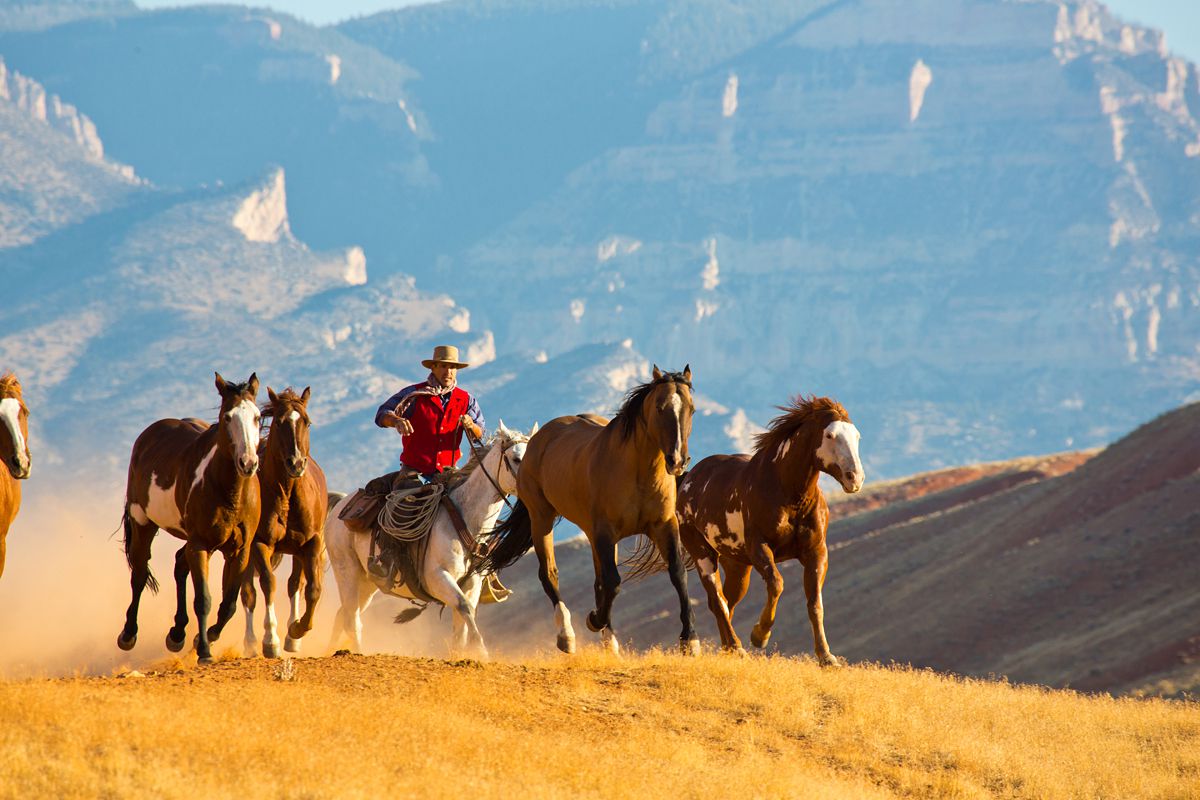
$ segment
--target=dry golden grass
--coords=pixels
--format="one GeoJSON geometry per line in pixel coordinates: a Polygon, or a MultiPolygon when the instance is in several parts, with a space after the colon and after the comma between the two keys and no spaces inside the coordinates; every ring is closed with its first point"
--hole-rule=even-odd
{"type": "Polygon", "coordinates": [[[618,659],[587,652],[571,659],[546,656],[512,663],[475,664],[379,656],[295,660],[295,680],[277,681],[281,662],[231,659],[200,669],[176,660],[141,678],[85,678],[0,683],[0,797],[409,797],[452,798],[531,797],[865,797],[1194,798],[1200,796],[1200,705],[1097,697],[872,666],[823,671],[807,660],[708,656],[692,660],[661,653],[618,659]]]}

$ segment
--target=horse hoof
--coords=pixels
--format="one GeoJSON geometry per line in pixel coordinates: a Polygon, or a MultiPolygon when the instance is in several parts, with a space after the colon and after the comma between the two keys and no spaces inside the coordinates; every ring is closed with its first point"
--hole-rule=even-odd
{"type": "Polygon", "coordinates": [[[299,623],[294,623],[289,625],[287,635],[290,639],[298,640],[304,637],[308,630],[301,627],[299,623]]]}
{"type": "Polygon", "coordinates": [[[219,637],[221,631],[215,626],[211,626],[207,632],[208,638],[210,642],[215,642],[219,637]]]}
{"type": "Polygon", "coordinates": [[[119,648],[124,651],[129,651],[136,645],[137,635],[135,632],[131,637],[126,638],[123,632],[117,637],[117,643],[119,648]]]}
{"type": "Polygon", "coordinates": [[[284,647],[284,651],[291,653],[297,653],[301,651],[301,640],[298,638],[294,638],[289,636],[285,638],[284,647]]]}
{"type": "Polygon", "coordinates": [[[740,644],[735,647],[730,647],[724,648],[724,653],[742,658],[747,658],[749,654],[740,644]]]}
{"type": "Polygon", "coordinates": [[[771,632],[761,633],[757,625],[756,625],[752,631],[751,636],[751,642],[754,647],[761,649],[765,647],[771,638],[771,632]]]}
{"type": "Polygon", "coordinates": [[[255,658],[259,655],[258,651],[257,646],[246,645],[243,649],[243,658],[255,658]]]}
{"type": "Polygon", "coordinates": [[[606,650],[611,654],[615,656],[620,655],[620,647],[617,638],[611,628],[606,627],[601,632],[601,640],[602,648],[606,650]]]}
{"type": "Polygon", "coordinates": [[[700,641],[697,637],[696,639],[680,640],[680,650],[682,655],[695,657],[701,655],[701,648],[700,641]]]}
{"type": "Polygon", "coordinates": [[[276,659],[280,657],[279,647],[277,643],[263,643],[263,654],[265,658],[272,659],[276,659]]]}
{"type": "Polygon", "coordinates": [[[599,632],[605,628],[605,626],[598,624],[595,620],[595,616],[596,612],[594,611],[589,612],[586,618],[586,625],[591,632],[599,632]]]}
{"type": "Polygon", "coordinates": [[[214,659],[211,655],[198,657],[198,665],[211,665],[214,663],[214,659]]]}
{"type": "Polygon", "coordinates": [[[574,654],[576,650],[576,641],[574,636],[566,636],[560,634],[557,638],[557,646],[559,650],[567,654],[574,654]]]}
{"type": "Polygon", "coordinates": [[[819,656],[818,659],[820,666],[830,668],[839,668],[845,666],[846,662],[842,659],[831,653],[823,656],[819,656]]]}
{"type": "Polygon", "coordinates": [[[168,651],[178,653],[183,649],[185,642],[185,635],[181,633],[178,639],[174,639],[171,632],[169,631],[166,637],[165,643],[168,651]]]}

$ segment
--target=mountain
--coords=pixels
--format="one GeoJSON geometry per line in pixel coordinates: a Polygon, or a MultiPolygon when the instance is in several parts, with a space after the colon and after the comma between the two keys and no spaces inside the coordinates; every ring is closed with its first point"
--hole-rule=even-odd
{"type": "MultiPolygon", "coordinates": [[[[1200,534],[1200,404],[1192,404],[1158,417],[1097,454],[1064,454],[925,474],[864,490],[865,497],[831,498],[835,518],[829,529],[830,567],[823,593],[826,629],[833,650],[853,661],[899,662],[975,676],[1002,674],[1011,679],[1093,691],[1138,692],[1179,696],[1200,686],[1200,645],[1194,628],[1200,606],[1198,538],[1200,534]]],[[[516,594],[507,602],[485,612],[487,636],[515,647],[553,641],[553,616],[536,576],[536,559],[531,554],[503,575],[516,594]]],[[[665,574],[624,585],[614,610],[617,634],[638,647],[672,644],[679,633],[677,604],[665,574]]],[[[797,561],[781,564],[785,588],[770,646],[772,653],[811,653],[812,643],[797,561]]],[[[561,541],[555,549],[565,599],[578,620],[592,605],[593,566],[586,540],[561,541]]],[[[702,637],[720,644],[702,589],[693,572],[688,581],[702,637]]],[[[735,625],[745,634],[763,603],[762,581],[754,575],[749,594],[736,611],[735,625]]]]}
{"type": "MultiPolygon", "coordinates": [[[[435,340],[473,349],[472,372],[489,417],[521,424],[586,409],[613,411],[624,389],[652,363],[675,370],[690,362],[703,406],[695,424],[693,455],[738,450],[796,392],[834,395],[863,431],[863,457],[871,478],[1106,444],[1144,418],[1197,397],[1200,329],[1200,83],[1195,66],[1168,54],[1159,33],[1120,22],[1093,0],[815,0],[682,3],[678,0],[450,0],[316,28],[279,13],[224,5],[148,12],[117,3],[34,3],[42,22],[0,25],[8,87],[20,72],[47,97],[43,121],[26,101],[0,101],[0,134],[19,157],[0,166],[0,267],[21,279],[25,301],[0,310],[2,357],[47,390],[42,419],[65,421],[96,381],[139,398],[140,423],[183,409],[213,368],[259,370],[273,381],[308,382],[331,402],[317,442],[335,458],[386,468],[396,443],[371,424],[370,407],[422,372],[416,364],[435,340]],[[136,354],[146,352],[167,392],[142,394],[136,354]],[[308,343],[290,355],[279,325],[308,343]],[[178,342],[170,356],[148,350],[151,342],[178,342]]],[[[106,408],[103,430],[115,439],[137,429],[106,408]]]]}
{"type": "Polygon", "coordinates": [[[475,182],[507,194],[490,200],[492,234],[438,260],[438,274],[469,307],[508,291],[506,307],[536,296],[540,314],[482,316],[501,352],[632,337],[640,349],[671,365],[691,361],[699,387],[763,425],[776,405],[799,390],[837,395],[863,430],[867,467],[883,475],[1105,442],[1137,423],[1136,409],[1165,410],[1193,396],[1200,371],[1197,278],[1200,97],[1195,66],[1166,54],[1159,33],[1120,23],[1095,2],[876,1],[790,3],[441,3],[347,22],[341,29],[416,68],[440,137],[428,151],[440,175],[439,145],[466,161],[475,182]],[[596,55],[585,44],[598,38],[606,43],[596,55]]]}
{"type": "Polygon", "coordinates": [[[0,165],[0,249],[28,244],[52,232],[124,203],[142,185],[130,167],[105,159],[104,146],[91,119],[29,77],[10,69],[0,56],[0,137],[5,157],[0,165]]]}

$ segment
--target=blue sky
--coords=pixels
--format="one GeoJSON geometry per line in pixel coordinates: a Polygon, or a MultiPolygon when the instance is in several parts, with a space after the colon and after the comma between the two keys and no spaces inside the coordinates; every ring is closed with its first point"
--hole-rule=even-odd
{"type": "MultiPolygon", "coordinates": [[[[1200,62],[1200,0],[1109,0],[1106,4],[1116,13],[1125,19],[1165,31],[1170,50],[1195,62],[1200,62]]],[[[364,15],[415,3],[411,0],[342,0],[335,3],[324,0],[269,0],[264,4],[317,24],[328,24],[353,16],[364,15]]],[[[147,8],[197,4],[178,0],[138,0],[138,5],[147,8]]]]}

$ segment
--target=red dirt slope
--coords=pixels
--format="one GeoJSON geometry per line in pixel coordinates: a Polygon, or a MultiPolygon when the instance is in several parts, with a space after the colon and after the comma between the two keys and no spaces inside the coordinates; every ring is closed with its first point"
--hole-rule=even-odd
{"type": "MultiPolygon", "coordinates": [[[[830,532],[831,564],[825,591],[826,628],[833,651],[853,660],[897,661],[973,675],[1004,674],[1012,679],[1089,690],[1175,694],[1200,685],[1200,406],[1194,403],[1154,420],[1098,454],[1070,454],[942,471],[882,485],[852,501],[839,502],[830,532]]],[[[552,611],[537,582],[535,559],[530,554],[504,576],[519,592],[508,604],[483,610],[481,623],[487,638],[501,648],[553,643],[552,611]]],[[[614,611],[619,637],[635,646],[672,645],[679,633],[678,608],[665,575],[623,586],[614,611]]],[[[790,561],[782,569],[786,586],[771,647],[790,654],[812,652],[798,565],[790,561]]],[[[557,548],[563,589],[582,641],[588,638],[581,616],[592,604],[592,564],[585,542],[567,542],[557,548]]],[[[762,604],[761,583],[755,578],[749,597],[737,609],[735,623],[745,640],[762,604]]],[[[715,642],[715,629],[694,573],[689,582],[703,637],[715,642]]]]}

